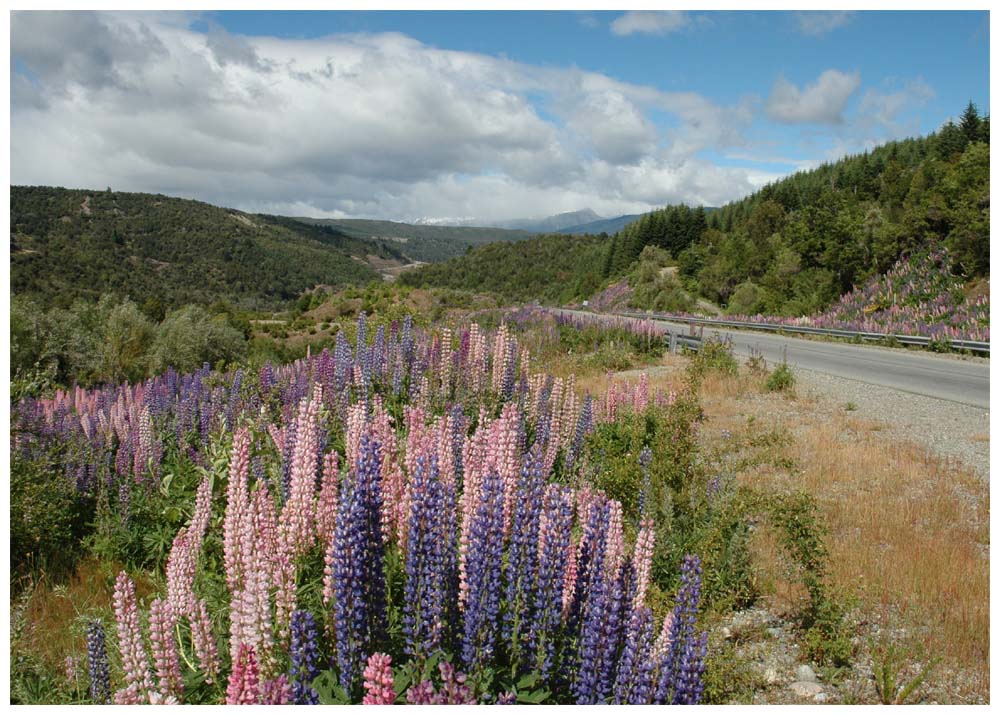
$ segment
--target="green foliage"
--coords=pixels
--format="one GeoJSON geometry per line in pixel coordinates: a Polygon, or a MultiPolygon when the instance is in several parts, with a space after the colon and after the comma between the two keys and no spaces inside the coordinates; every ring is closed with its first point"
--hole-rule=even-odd
{"type": "Polygon", "coordinates": [[[554,234],[532,238],[514,243],[495,243],[472,249],[464,255],[439,264],[423,266],[400,275],[399,284],[415,287],[443,287],[478,292],[492,292],[508,300],[537,300],[545,302],[565,302],[588,295],[599,283],[600,257],[604,248],[602,239],[594,236],[573,236],[554,234]]]}
{"type": "Polygon", "coordinates": [[[922,684],[930,672],[940,661],[940,657],[931,659],[914,675],[907,679],[903,674],[905,667],[905,653],[893,643],[876,643],[870,639],[869,647],[872,660],[873,678],[877,695],[881,704],[888,705],[898,705],[905,704],[922,684]]]}
{"type": "Polygon", "coordinates": [[[693,355],[688,367],[688,372],[700,378],[710,372],[717,372],[731,376],[738,374],[738,364],[733,354],[732,344],[731,340],[723,340],[715,338],[710,338],[702,341],[697,352],[693,355]]]}
{"type": "Polygon", "coordinates": [[[195,303],[208,304],[221,296],[245,307],[276,307],[318,284],[356,284],[378,279],[376,274],[361,260],[370,255],[398,256],[391,247],[350,237],[335,231],[276,217],[246,215],[200,202],[147,194],[11,186],[11,291],[36,298],[45,307],[70,305],[76,298],[94,299],[109,292],[143,301],[148,318],[156,320],[157,301],[164,307],[195,303]]]}
{"type": "Polygon", "coordinates": [[[79,553],[80,540],[87,531],[87,521],[93,507],[89,501],[78,493],[73,482],[56,469],[53,463],[36,463],[22,460],[15,449],[11,457],[10,482],[10,561],[12,574],[24,574],[30,572],[67,573],[71,570],[79,553]]]}
{"type": "Polygon", "coordinates": [[[735,644],[730,642],[716,643],[710,641],[703,679],[704,692],[703,697],[704,704],[717,705],[737,703],[748,704],[753,701],[754,692],[767,686],[748,659],[740,657],[735,644]]]}
{"type": "MultiPolygon", "coordinates": [[[[228,313],[212,314],[201,306],[191,305],[168,312],[161,324],[155,324],[131,300],[118,301],[106,294],[97,304],[78,299],[68,308],[53,308],[44,313],[36,301],[16,296],[11,302],[11,374],[13,394],[38,394],[57,385],[67,386],[74,383],[86,386],[103,382],[138,381],[172,366],[180,372],[193,371],[206,362],[213,364],[240,360],[248,354],[244,331],[249,331],[249,324],[244,317],[228,313]]],[[[218,305],[215,309],[231,311],[226,305],[218,305]]]]}
{"type": "Polygon", "coordinates": [[[756,315],[764,312],[769,304],[767,291],[748,279],[737,286],[730,297],[727,309],[727,313],[739,315],[756,315]]]}
{"type": "Polygon", "coordinates": [[[771,373],[766,380],[765,387],[767,391],[774,392],[789,392],[794,388],[795,382],[795,377],[793,372],[787,361],[783,360],[771,373]]]}
{"type": "Polygon", "coordinates": [[[691,312],[695,307],[696,303],[693,297],[684,290],[676,276],[676,268],[672,268],[669,253],[651,244],[643,249],[636,267],[628,277],[629,285],[634,289],[629,302],[630,307],[661,312],[691,312]]]}

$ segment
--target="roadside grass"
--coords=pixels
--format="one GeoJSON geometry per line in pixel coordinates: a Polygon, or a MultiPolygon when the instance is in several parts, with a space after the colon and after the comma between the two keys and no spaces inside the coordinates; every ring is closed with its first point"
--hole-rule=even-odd
{"type": "MultiPolygon", "coordinates": [[[[829,579],[832,590],[857,603],[864,621],[886,624],[902,621],[907,652],[943,657],[943,665],[960,671],[969,688],[986,700],[989,696],[989,486],[969,471],[936,456],[919,444],[894,441],[880,423],[862,418],[802,393],[794,400],[767,391],[762,378],[753,378],[743,369],[738,376],[708,375],[702,383],[702,403],[708,418],[702,438],[707,452],[728,453],[727,466],[742,484],[781,491],[804,490],[816,499],[828,529],[829,579]]],[[[805,594],[774,535],[766,526],[755,535],[759,582],[775,606],[793,612],[805,594]]]]}

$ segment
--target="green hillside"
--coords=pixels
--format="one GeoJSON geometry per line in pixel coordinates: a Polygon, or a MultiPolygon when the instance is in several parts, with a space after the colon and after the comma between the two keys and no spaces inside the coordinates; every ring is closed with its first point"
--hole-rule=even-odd
{"type": "Polygon", "coordinates": [[[401,280],[410,285],[492,290],[511,300],[566,301],[587,298],[596,290],[630,273],[646,245],[664,249],[679,263],[680,279],[688,290],[724,307],[737,291],[755,296],[753,310],[783,315],[806,314],[821,309],[873,275],[884,273],[900,258],[918,250],[947,248],[962,279],[989,275],[989,118],[980,118],[971,104],[957,125],[950,123],[929,137],[894,142],[772,183],[749,197],[714,210],[678,205],[647,213],[611,237],[548,235],[519,244],[486,246],[443,264],[408,271],[401,280]]]}
{"type": "Polygon", "coordinates": [[[411,260],[432,263],[443,261],[464,254],[468,248],[495,242],[514,242],[526,239],[534,235],[528,231],[486,227],[464,227],[421,225],[379,220],[353,219],[324,219],[296,218],[298,222],[328,227],[347,235],[367,240],[373,240],[393,244],[411,260]]]}
{"type": "Polygon", "coordinates": [[[366,283],[379,277],[365,261],[367,256],[399,260],[401,255],[392,244],[366,241],[323,227],[308,226],[285,218],[246,214],[197,201],[148,194],[11,186],[11,292],[38,300],[43,305],[68,305],[76,298],[96,299],[107,292],[141,301],[156,299],[171,307],[189,303],[207,303],[223,298],[243,307],[273,307],[296,297],[318,284],[337,286],[366,283]]]}
{"type": "Polygon", "coordinates": [[[415,287],[428,286],[443,287],[480,292],[489,291],[511,301],[534,300],[551,303],[567,301],[578,295],[586,295],[598,287],[598,275],[589,269],[600,260],[606,239],[600,237],[551,234],[512,243],[494,243],[470,250],[465,256],[407,271],[400,276],[399,283],[415,287]]]}

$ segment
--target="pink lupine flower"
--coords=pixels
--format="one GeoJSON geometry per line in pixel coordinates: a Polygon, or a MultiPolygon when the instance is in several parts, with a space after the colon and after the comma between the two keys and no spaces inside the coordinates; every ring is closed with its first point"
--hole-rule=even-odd
{"type": "Polygon", "coordinates": [[[245,586],[234,594],[230,609],[230,637],[231,659],[235,662],[241,645],[253,646],[255,653],[255,662],[263,661],[272,648],[272,626],[271,605],[269,596],[270,576],[268,569],[258,568],[247,573],[245,580],[245,586]]]}
{"type": "Polygon", "coordinates": [[[577,565],[577,550],[571,542],[567,549],[567,561],[562,590],[562,610],[564,618],[568,613],[573,599],[576,583],[578,570],[577,565]]]}
{"type": "Polygon", "coordinates": [[[673,611],[669,611],[666,615],[663,622],[660,634],[654,644],[652,654],[655,660],[667,654],[671,645],[670,633],[674,618],[673,611]]]}
{"type": "Polygon", "coordinates": [[[300,402],[296,428],[296,440],[293,450],[288,499],[283,506],[279,522],[279,537],[289,556],[294,557],[309,550],[313,544],[314,532],[316,469],[318,462],[319,442],[318,438],[319,414],[322,403],[322,387],[316,384],[311,401],[304,399],[300,402]]]}
{"type": "Polygon", "coordinates": [[[391,668],[391,656],[381,653],[374,653],[368,658],[366,667],[363,674],[366,693],[363,700],[363,704],[370,705],[390,705],[394,703],[395,697],[393,674],[391,668]]]}
{"type": "Polygon", "coordinates": [[[635,546],[633,560],[636,582],[636,591],[633,603],[633,609],[639,609],[644,605],[650,579],[651,565],[655,541],[655,531],[652,519],[646,519],[641,522],[635,546]]]}
{"type": "Polygon", "coordinates": [[[149,668],[149,662],[143,641],[133,581],[122,570],[116,580],[113,599],[117,626],[118,642],[127,686],[129,702],[140,702],[148,700],[149,694],[154,688],[149,668]]]}
{"type": "Polygon", "coordinates": [[[173,611],[169,602],[158,598],[151,602],[149,618],[152,649],[159,685],[159,692],[165,696],[179,696],[183,689],[177,645],[174,635],[174,628],[177,622],[177,616],[173,611]]]}
{"type": "Polygon", "coordinates": [[[227,494],[227,506],[224,518],[223,531],[224,562],[227,585],[231,593],[235,593],[242,582],[245,541],[244,536],[249,526],[243,523],[248,520],[249,498],[247,479],[249,471],[250,434],[244,427],[235,432],[231,456],[227,494]]]}
{"type": "Polygon", "coordinates": [[[182,527],[175,536],[167,562],[166,566],[167,598],[174,612],[179,615],[192,614],[195,600],[193,590],[193,583],[196,567],[192,557],[192,553],[187,527],[182,527]]]}
{"type": "Polygon", "coordinates": [[[202,599],[197,602],[195,613],[190,620],[193,644],[199,665],[206,674],[206,683],[212,683],[220,668],[216,641],[208,611],[206,601],[202,599]]]}
{"type": "Polygon", "coordinates": [[[614,579],[624,561],[625,553],[621,503],[615,500],[609,501],[610,513],[605,555],[605,567],[609,575],[614,579]]]}
{"type": "Polygon", "coordinates": [[[292,703],[292,687],[286,674],[280,674],[274,678],[263,682],[260,687],[260,693],[258,697],[258,703],[265,705],[286,705],[292,703]]]}
{"type": "Polygon", "coordinates": [[[336,517],[339,483],[338,459],[339,455],[334,451],[325,455],[323,462],[323,476],[316,506],[316,523],[317,537],[320,543],[326,545],[331,537],[336,517]]]}
{"type": "Polygon", "coordinates": [[[260,694],[259,671],[254,649],[251,645],[240,644],[227,687],[226,700],[226,705],[251,704],[257,704],[260,694]]]}

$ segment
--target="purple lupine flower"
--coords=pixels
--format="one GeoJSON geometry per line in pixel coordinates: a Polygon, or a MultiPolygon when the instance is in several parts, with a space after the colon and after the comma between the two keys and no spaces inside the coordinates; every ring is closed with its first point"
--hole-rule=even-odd
{"type": "Polygon", "coordinates": [[[282,487],[281,491],[282,499],[282,503],[287,502],[290,494],[293,457],[298,436],[297,434],[298,420],[293,418],[289,420],[286,429],[284,442],[281,457],[281,467],[282,487]]]}
{"type": "Polygon", "coordinates": [[[656,704],[676,703],[695,704],[700,701],[702,689],[701,680],[704,658],[703,638],[695,635],[695,628],[700,599],[701,583],[701,568],[699,556],[689,554],[683,559],[681,581],[670,629],[670,647],[662,663],[654,700],[656,704]]]}
{"type": "Polygon", "coordinates": [[[468,588],[464,614],[464,635],[462,645],[462,660],[469,672],[476,673],[492,659],[500,602],[499,598],[503,536],[503,482],[495,469],[490,469],[484,477],[470,527],[466,567],[468,588]]]}
{"type": "Polygon", "coordinates": [[[498,694],[496,704],[499,705],[513,705],[517,703],[517,694],[511,691],[506,691],[498,694]]]}
{"type": "Polygon", "coordinates": [[[531,620],[532,598],[538,577],[538,535],[544,485],[543,456],[541,447],[537,442],[524,460],[516,491],[509,552],[506,570],[507,589],[506,594],[507,606],[503,622],[503,639],[510,645],[513,666],[526,669],[530,664],[520,662],[522,646],[526,645],[531,620]]]}
{"type": "Polygon", "coordinates": [[[437,457],[432,455],[429,465],[426,456],[421,455],[417,460],[411,487],[409,518],[405,560],[406,581],[404,588],[403,630],[405,639],[404,650],[408,655],[424,659],[440,646],[445,592],[445,531],[443,486],[438,472],[437,457]]]}
{"type": "Polygon", "coordinates": [[[632,611],[626,632],[624,646],[619,660],[617,674],[614,686],[614,704],[645,704],[649,702],[652,688],[652,670],[650,666],[653,631],[652,611],[647,607],[643,606],[632,611]]]}
{"type": "Polygon", "coordinates": [[[584,400],[584,403],[579,415],[574,435],[567,451],[566,458],[566,470],[571,470],[579,453],[583,446],[583,442],[586,435],[592,428],[592,418],[593,408],[591,395],[587,394],[584,400]]]}
{"type": "Polygon", "coordinates": [[[289,653],[291,661],[290,675],[293,701],[297,704],[319,704],[319,695],[310,683],[319,675],[316,624],[311,612],[304,610],[295,610],[291,618],[291,637],[289,653]]]}
{"type": "Polygon", "coordinates": [[[530,648],[535,654],[535,666],[544,680],[550,671],[554,654],[554,634],[561,619],[562,607],[562,591],[569,547],[573,513],[572,493],[568,488],[557,485],[548,485],[544,496],[543,509],[540,519],[538,543],[539,555],[539,574],[535,586],[533,617],[528,631],[530,648]]]}
{"type": "Polygon", "coordinates": [[[408,704],[419,705],[430,705],[435,703],[436,693],[432,683],[427,679],[416,685],[409,687],[406,694],[406,700],[408,704]]]}
{"type": "Polygon", "coordinates": [[[451,704],[455,705],[476,703],[471,687],[466,684],[467,678],[466,674],[456,670],[450,662],[442,661],[438,665],[442,684],[436,700],[436,704],[451,704]]]}
{"type": "Polygon", "coordinates": [[[92,702],[96,704],[110,704],[110,677],[108,657],[103,626],[99,620],[92,620],[88,626],[87,637],[88,665],[90,680],[90,694],[92,702]]]}
{"type": "Polygon", "coordinates": [[[582,542],[583,552],[580,558],[581,567],[577,582],[577,600],[580,612],[578,662],[576,674],[572,684],[572,691],[578,704],[593,704],[601,701],[601,682],[607,648],[605,626],[612,608],[611,579],[606,578],[605,559],[607,535],[610,518],[610,505],[605,501],[592,506],[582,542]]]}
{"type": "Polygon", "coordinates": [[[462,409],[461,405],[452,405],[450,412],[451,439],[452,461],[456,478],[459,480],[464,473],[463,458],[463,453],[464,439],[467,429],[467,420],[462,409]]]}
{"type": "Polygon", "coordinates": [[[379,481],[382,461],[380,443],[365,433],[362,437],[356,468],[345,481],[339,505],[330,558],[334,593],[335,597],[333,618],[337,641],[337,662],[340,672],[340,685],[350,692],[361,673],[366,654],[372,651],[386,627],[386,613],[384,565],[384,545],[381,532],[381,489],[379,481]]]}

